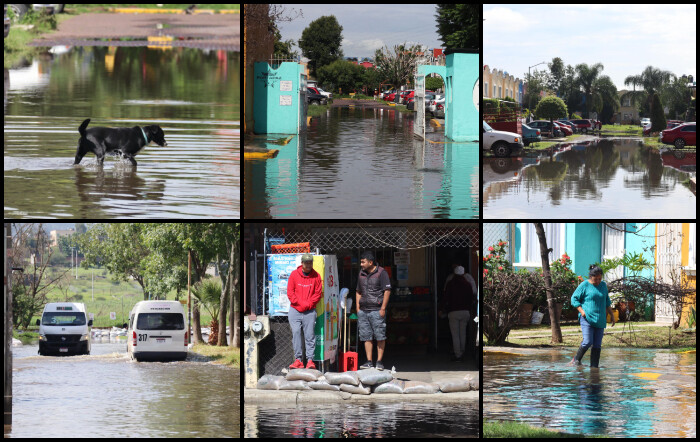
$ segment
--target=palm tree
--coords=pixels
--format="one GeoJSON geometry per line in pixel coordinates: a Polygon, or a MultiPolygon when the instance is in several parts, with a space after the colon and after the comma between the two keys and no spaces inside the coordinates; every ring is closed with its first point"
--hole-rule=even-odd
{"type": "Polygon", "coordinates": [[[636,91],[636,89],[623,95],[622,97],[631,96],[634,101],[638,102],[642,100],[646,100],[645,108],[645,112],[650,112],[651,106],[651,101],[654,93],[659,93],[662,86],[676,79],[675,75],[669,71],[665,71],[648,65],[641,74],[629,76],[625,78],[625,85],[641,86],[644,91],[636,91]]]}
{"type": "Polygon", "coordinates": [[[576,82],[584,91],[586,102],[586,108],[584,118],[588,118],[590,109],[592,104],[593,95],[596,95],[596,99],[600,100],[601,97],[595,86],[596,79],[600,73],[604,68],[600,62],[590,66],[584,63],[576,65],[575,69],[577,73],[576,82]]]}

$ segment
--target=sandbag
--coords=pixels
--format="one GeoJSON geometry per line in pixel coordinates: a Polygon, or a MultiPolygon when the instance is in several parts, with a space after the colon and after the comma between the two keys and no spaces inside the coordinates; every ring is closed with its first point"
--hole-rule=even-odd
{"type": "Polygon", "coordinates": [[[471,390],[471,378],[465,378],[463,379],[454,380],[446,381],[439,381],[438,383],[440,390],[445,393],[456,392],[466,392],[471,390]]]}
{"type": "Polygon", "coordinates": [[[286,380],[286,382],[281,385],[279,389],[280,390],[311,390],[311,389],[307,384],[307,382],[301,380],[297,380],[291,381],[286,380]]]}
{"type": "Polygon", "coordinates": [[[339,391],[339,387],[336,385],[330,385],[325,377],[326,376],[320,376],[317,381],[308,382],[307,385],[311,388],[315,390],[322,390],[339,391]]]}
{"type": "Polygon", "coordinates": [[[378,385],[373,388],[373,392],[378,394],[385,393],[391,393],[402,394],[404,390],[405,386],[405,381],[394,379],[392,381],[378,385]]]}
{"type": "Polygon", "coordinates": [[[417,381],[406,381],[404,388],[404,394],[416,394],[420,393],[431,394],[437,393],[439,390],[439,386],[434,383],[428,383],[417,381]]]}
{"type": "Polygon", "coordinates": [[[337,373],[329,372],[324,375],[327,380],[329,384],[338,385],[343,384],[347,384],[355,386],[359,385],[359,379],[356,371],[349,371],[342,373],[337,373]]]}
{"type": "Polygon", "coordinates": [[[480,385],[479,380],[478,378],[474,379],[471,379],[470,381],[470,385],[472,390],[478,390],[480,389],[480,385]]]}
{"type": "Polygon", "coordinates": [[[361,383],[364,385],[375,385],[385,383],[391,381],[393,377],[390,371],[382,371],[372,368],[358,371],[357,373],[361,383]]]}
{"type": "Polygon", "coordinates": [[[360,383],[358,386],[346,384],[341,384],[339,388],[342,392],[343,391],[355,394],[359,394],[368,395],[370,394],[370,388],[369,386],[365,387],[360,383]]]}
{"type": "Polygon", "coordinates": [[[286,378],[289,381],[297,380],[301,380],[309,382],[312,381],[316,381],[323,374],[319,371],[314,369],[292,369],[287,373],[286,378]]]}
{"type": "Polygon", "coordinates": [[[257,383],[257,389],[266,390],[278,390],[280,386],[286,383],[286,379],[282,376],[277,376],[266,374],[259,379],[257,383]]]}

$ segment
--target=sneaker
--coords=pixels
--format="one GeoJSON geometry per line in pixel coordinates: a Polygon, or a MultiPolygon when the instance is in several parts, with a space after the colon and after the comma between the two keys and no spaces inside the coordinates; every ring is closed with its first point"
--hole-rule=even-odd
{"type": "Polygon", "coordinates": [[[314,363],[310,358],[307,362],[306,368],[309,369],[316,369],[316,367],[314,363]]]}
{"type": "Polygon", "coordinates": [[[384,370],[384,367],[381,361],[382,360],[378,360],[376,363],[376,368],[379,370],[384,370]]]}
{"type": "Polygon", "coordinates": [[[298,359],[296,359],[293,364],[290,365],[289,368],[292,369],[304,368],[304,366],[302,362],[298,359]]]}
{"type": "Polygon", "coordinates": [[[369,369],[373,368],[373,365],[371,360],[368,360],[368,361],[359,367],[359,369],[369,369]]]}

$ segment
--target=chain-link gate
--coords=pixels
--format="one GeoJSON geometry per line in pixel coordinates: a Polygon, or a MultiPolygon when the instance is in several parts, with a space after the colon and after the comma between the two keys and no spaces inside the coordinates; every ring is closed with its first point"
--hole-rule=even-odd
{"type": "MultiPolygon", "coordinates": [[[[394,265],[394,251],[428,248],[426,261],[434,258],[437,247],[479,248],[480,238],[479,223],[427,223],[421,224],[341,223],[331,227],[325,224],[301,223],[299,224],[270,224],[260,237],[255,247],[255,281],[257,285],[251,305],[251,311],[258,315],[267,314],[269,307],[265,294],[267,289],[265,285],[266,263],[264,258],[272,252],[270,245],[277,244],[310,243],[312,253],[354,257],[359,261],[360,254],[367,250],[372,251],[382,267],[394,265]]],[[[259,351],[261,366],[261,373],[279,374],[280,370],[292,362],[293,356],[292,335],[286,316],[274,316],[269,318],[272,336],[260,342],[259,351]]],[[[343,264],[339,258],[338,269],[338,278],[342,287],[349,287],[353,292],[357,282],[358,272],[353,268],[343,264]]],[[[434,278],[436,269],[433,264],[426,262],[426,271],[430,278],[434,278]]]]}
{"type": "Polygon", "coordinates": [[[415,79],[414,102],[414,110],[416,111],[416,115],[414,123],[414,134],[423,139],[425,138],[425,75],[420,75],[416,74],[415,79]]]}

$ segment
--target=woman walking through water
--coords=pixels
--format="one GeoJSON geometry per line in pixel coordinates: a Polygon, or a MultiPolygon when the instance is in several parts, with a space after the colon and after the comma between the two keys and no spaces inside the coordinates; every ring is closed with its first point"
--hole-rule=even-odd
{"type": "Polygon", "coordinates": [[[592,344],[590,367],[598,368],[601,350],[602,339],[606,325],[606,312],[610,314],[613,327],[615,322],[606,283],[602,281],[602,268],[592,264],[589,268],[589,278],[581,283],[572,295],[571,302],[572,306],[578,309],[583,339],[577,353],[569,365],[581,365],[581,359],[592,344]]]}

